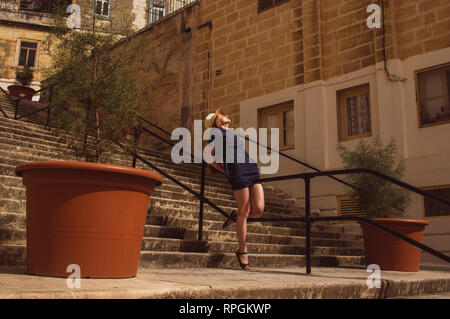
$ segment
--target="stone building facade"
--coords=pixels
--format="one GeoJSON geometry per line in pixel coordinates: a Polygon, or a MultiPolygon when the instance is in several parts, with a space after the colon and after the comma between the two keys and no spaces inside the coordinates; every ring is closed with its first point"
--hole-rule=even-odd
{"type": "MultiPolygon", "coordinates": [[[[0,0],[0,86],[6,90],[8,86],[15,83],[15,69],[27,64],[34,69],[34,80],[30,85],[36,90],[40,89],[40,83],[42,79],[41,69],[49,64],[49,58],[42,48],[42,44],[52,25],[52,12],[59,0],[0,0]]],[[[170,13],[183,7],[193,0],[122,0],[118,1],[102,0],[66,0],[67,5],[76,4],[81,7],[81,11],[89,14],[80,16],[80,29],[90,26],[94,12],[98,22],[111,27],[111,32],[116,32],[129,22],[132,30],[136,31],[170,13]],[[158,11],[157,8],[163,8],[163,11],[158,11]]],[[[39,101],[39,96],[35,95],[34,99],[39,101]]]]}
{"type": "MultiPolygon", "coordinates": [[[[283,133],[282,148],[286,153],[322,170],[341,168],[342,162],[336,149],[337,142],[351,149],[361,140],[371,141],[378,135],[384,143],[394,138],[407,165],[405,181],[419,187],[432,189],[449,199],[450,171],[450,119],[449,114],[450,2],[442,0],[200,0],[134,34],[134,43],[147,60],[145,70],[148,80],[148,98],[151,102],[150,118],[168,131],[180,126],[192,128],[193,119],[201,119],[220,106],[231,116],[233,126],[246,128],[278,125],[283,133]]],[[[431,221],[423,241],[449,254],[450,222],[448,211],[437,214],[424,209],[430,205],[418,196],[413,196],[413,203],[406,213],[408,217],[431,221]]],[[[348,191],[338,183],[319,178],[312,185],[313,207],[321,209],[324,214],[339,214],[340,197],[348,191]]],[[[280,182],[275,185],[292,193],[301,200],[303,193],[302,182],[280,182]]],[[[302,166],[281,158],[279,174],[307,171],[302,166]]]]}
{"type": "MultiPolygon", "coordinates": [[[[385,143],[394,137],[407,166],[405,181],[449,198],[450,186],[450,144],[448,138],[450,131],[449,85],[450,81],[450,3],[445,0],[217,0],[180,1],[122,0],[117,2],[122,10],[122,20],[132,19],[135,31],[130,49],[141,52],[145,65],[141,71],[146,75],[147,97],[152,104],[148,117],[168,131],[178,127],[192,128],[193,122],[220,107],[231,117],[233,127],[280,127],[280,145],[284,152],[322,170],[341,168],[342,163],[336,149],[337,142],[351,149],[361,140],[371,141],[378,135],[385,143]]],[[[33,1],[0,0],[0,85],[4,88],[14,82],[14,70],[19,63],[23,43],[24,52],[37,51],[34,55],[37,76],[34,85],[38,89],[40,79],[39,68],[47,64],[49,59],[38,50],[50,24],[50,15],[33,7],[33,1]],[[37,43],[35,47],[27,46],[26,42],[37,43]]],[[[406,216],[430,221],[424,240],[428,245],[450,254],[450,214],[414,195],[406,216]]],[[[312,183],[313,208],[321,209],[323,214],[340,214],[341,197],[347,190],[337,183],[319,178],[312,183]]],[[[282,188],[302,200],[303,187],[301,182],[276,182],[277,187],[282,188]]],[[[281,158],[279,174],[307,171],[304,167],[281,158]]],[[[100,15],[116,14],[108,10],[109,0],[95,1],[100,15]]],[[[159,142],[143,141],[159,149],[165,148],[159,142]]],[[[424,261],[434,261],[431,257],[425,256],[424,261]]]]}

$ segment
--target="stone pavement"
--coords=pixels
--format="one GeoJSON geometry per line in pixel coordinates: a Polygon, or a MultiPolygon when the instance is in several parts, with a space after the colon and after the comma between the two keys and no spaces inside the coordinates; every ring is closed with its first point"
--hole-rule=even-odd
{"type": "Polygon", "coordinates": [[[185,299],[198,298],[232,299],[261,298],[268,299],[281,298],[285,299],[298,298],[387,298],[437,294],[450,298],[450,272],[424,270],[416,273],[381,271],[380,288],[369,288],[367,282],[370,273],[363,269],[313,267],[311,276],[305,275],[305,268],[275,269],[253,269],[247,272],[239,269],[210,268],[182,269],[144,269],[139,271],[137,277],[126,279],[81,279],[81,288],[68,288],[66,278],[55,278],[27,275],[24,267],[0,267],[0,298],[26,299],[31,298],[89,298],[101,299],[118,298],[128,299],[143,298],[161,299],[170,298],[181,298],[185,299]]]}

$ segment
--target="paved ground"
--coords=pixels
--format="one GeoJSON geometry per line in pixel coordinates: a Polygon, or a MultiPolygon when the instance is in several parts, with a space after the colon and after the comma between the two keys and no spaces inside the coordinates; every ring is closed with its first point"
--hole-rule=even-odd
{"type": "Polygon", "coordinates": [[[417,296],[401,296],[393,298],[391,299],[450,299],[450,292],[448,291],[446,292],[439,293],[435,294],[425,294],[417,296]]]}
{"type": "MultiPolygon", "coordinates": [[[[415,273],[381,271],[379,288],[370,288],[367,283],[368,277],[375,275],[363,269],[329,268],[313,267],[312,274],[307,276],[304,268],[280,269],[253,269],[247,272],[239,269],[219,269],[215,268],[189,269],[146,269],[139,271],[137,277],[128,279],[80,279],[81,288],[68,288],[68,279],[26,275],[25,268],[13,267],[0,267],[0,298],[157,298],[271,298],[387,298],[425,294],[440,294],[441,297],[450,299],[450,272],[434,271],[422,271],[415,273]]],[[[372,279],[369,283],[376,283],[372,279]]]]}

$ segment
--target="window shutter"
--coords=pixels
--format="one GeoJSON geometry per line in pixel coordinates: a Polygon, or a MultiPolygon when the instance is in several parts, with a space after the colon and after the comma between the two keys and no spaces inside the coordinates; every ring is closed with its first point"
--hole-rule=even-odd
{"type": "Polygon", "coordinates": [[[360,203],[358,199],[353,197],[349,195],[342,195],[337,197],[338,207],[338,215],[341,216],[346,216],[350,215],[355,216],[367,216],[367,205],[363,203],[360,203]]]}

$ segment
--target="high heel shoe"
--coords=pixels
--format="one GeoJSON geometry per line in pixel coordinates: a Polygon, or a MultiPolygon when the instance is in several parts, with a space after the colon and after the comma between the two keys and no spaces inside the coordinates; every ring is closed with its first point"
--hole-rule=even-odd
{"type": "Polygon", "coordinates": [[[243,255],[249,255],[247,254],[249,253],[245,252],[240,253],[238,249],[235,253],[236,256],[238,260],[240,267],[244,270],[249,270],[249,266],[248,262],[247,264],[243,264],[240,259],[240,256],[243,255]]]}

